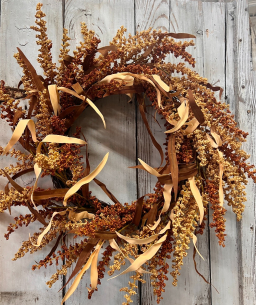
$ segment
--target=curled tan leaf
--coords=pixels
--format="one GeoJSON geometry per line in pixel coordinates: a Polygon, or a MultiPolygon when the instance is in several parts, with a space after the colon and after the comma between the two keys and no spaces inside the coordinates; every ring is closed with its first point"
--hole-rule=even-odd
{"type": "Polygon", "coordinates": [[[96,112],[99,115],[103,122],[104,126],[105,129],[106,127],[106,125],[104,117],[100,111],[92,101],[87,98],[83,97],[85,96],[80,95],[74,91],[66,88],[64,87],[57,87],[58,90],[68,93],[82,100],[87,102],[96,112]]]}
{"type": "Polygon", "coordinates": [[[28,127],[31,133],[33,141],[36,142],[37,142],[35,126],[35,123],[30,119],[23,119],[25,120],[20,120],[15,129],[10,140],[5,148],[3,152],[3,155],[5,155],[18,141],[22,135],[26,127],[28,127]]]}
{"type": "Polygon", "coordinates": [[[62,300],[61,305],[72,295],[78,286],[81,279],[86,270],[88,270],[90,267],[92,263],[94,257],[99,247],[100,248],[101,246],[100,241],[99,241],[94,251],[90,256],[86,263],[82,269],[79,273],[70,287],[62,300]]]}
{"type": "Polygon", "coordinates": [[[68,198],[69,198],[79,190],[81,186],[90,182],[99,174],[105,165],[107,161],[109,153],[107,153],[103,159],[94,171],[93,171],[87,176],[79,181],[73,186],[72,186],[66,194],[64,198],[63,205],[66,206],[68,198]]]}
{"type": "Polygon", "coordinates": [[[134,244],[140,245],[147,244],[154,241],[159,235],[160,234],[156,234],[149,237],[140,239],[141,238],[134,238],[127,236],[125,236],[121,234],[116,231],[117,236],[131,244],[136,245],[134,244]]]}
{"type": "Polygon", "coordinates": [[[200,217],[200,221],[199,223],[201,224],[203,220],[204,214],[204,209],[201,195],[198,188],[197,187],[195,182],[194,175],[193,177],[188,179],[190,184],[191,191],[194,197],[199,208],[200,217]]]}
{"type": "Polygon", "coordinates": [[[137,258],[128,268],[118,275],[111,278],[112,279],[116,278],[117,276],[125,274],[129,272],[138,270],[145,262],[149,260],[154,256],[161,246],[164,241],[166,240],[167,236],[167,234],[166,234],[163,236],[154,244],[146,251],[137,258]]]}
{"type": "Polygon", "coordinates": [[[94,219],[95,217],[95,215],[91,213],[86,212],[88,211],[82,211],[84,212],[77,213],[74,211],[70,210],[69,212],[69,216],[68,216],[70,220],[78,221],[85,218],[90,219],[94,219]]]}
{"type": "Polygon", "coordinates": [[[53,84],[54,85],[49,85],[48,88],[50,98],[54,113],[57,116],[60,112],[60,107],[59,98],[59,94],[57,89],[57,85],[53,84]]]}
{"type": "Polygon", "coordinates": [[[180,129],[185,123],[188,118],[189,112],[189,104],[186,100],[179,106],[178,111],[180,116],[180,120],[177,123],[175,127],[169,130],[165,131],[165,133],[172,133],[180,129]]]}
{"type": "Polygon", "coordinates": [[[66,211],[61,211],[63,212],[55,212],[53,213],[49,223],[42,233],[38,236],[37,242],[36,244],[32,243],[34,246],[39,247],[41,244],[43,237],[50,231],[53,219],[57,214],[61,215],[65,215],[66,213],[66,211]]]}

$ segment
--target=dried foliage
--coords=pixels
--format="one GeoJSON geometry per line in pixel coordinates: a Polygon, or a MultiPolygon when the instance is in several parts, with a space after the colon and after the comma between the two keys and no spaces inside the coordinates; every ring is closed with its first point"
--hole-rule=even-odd
{"type": "Polygon", "coordinates": [[[168,272],[173,276],[173,285],[177,285],[179,272],[191,241],[196,242],[196,234],[203,234],[206,226],[206,217],[209,203],[214,212],[210,227],[214,228],[220,245],[225,246],[225,217],[224,198],[240,221],[244,209],[246,177],[256,180],[254,167],[247,162],[249,156],[240,148],[248,135],[238,128],[226,104],[220,102],[221,88],[212,86],[202,77],[181,62],[177,64],[164,62],[169,53],[194,67],[195,61],[185,48],[194,45],[194,41],[184,42],[175,39],[194,38],[188,34],[165,33],[150,29],[125,38],[125,28],[120,28],[108,47],[98,48],[100,41],[82,22],[83,41],[70,57],[69,52],[69,38],[65,28],[58,66],[52,62],[51,50],[52,44],[47,35],[42,4],[37,4],[36,26],[32,27],[37,33],[37,43],[40,47],[38,60],[44,72],[44,77],[38,75],[35,70],[21,50],[14,56],[23,70],[22,82],[24,89],[19,91],[21,96],[17,95],[17,89],[10,90],[1,80],[0,93],[2,119],[7,121],[13,130],[13,136],[5,148],[0,148],[1,155],[9,155],[16,158],[18,162],[0,170],[0,174],[9,180],[0,197],[0,213],[18,206],[24,206],[28,213],[14,218],[14,222],[7,227],[6,240],[18,228],[36,221],[41,222],[41,228],[25,241],[15,255],[14,260],[42,249],[52,240],[56,240],[53,249],[45,258],[34,265],[33,270],[55,264],[60,267],[47,283],[50,288],[75,263],[74,269],[68,281],[74,279],[64,298],[63,302],[73,293],[86,270],[91,268],[91,285],[88,289],[90,299],[104,275],[106,267],[110,267],[107,274],[112,275],[128,262],[128,268],[120,274],[134,271],[131,282],[121,290],[125,292],[125,304],[130,304],[139,282],[144,283],[143,273],[150,272],[152,285],[158,302],[162,299],[168,272]],[[87,153],[84,163],[80,148],[87,143],[79,127],[73,137],[68,136],[69,129],[87,107],[93,107],[105,125],[105,119],[94,103],[96,100],[114,94],[126,94],[131,98],[136,97],[141,115],[154,145],[159,151],[163,163],[157,168],[152,168],[141,160],[137,168],[155,176],[158,181],[153,192],[142,197],[129,204],[121,204],[110,191],[111,185],[106,186],[96,178],[107,161],[107,154],[97,168],[91,172],[87,153]],[[158,114],[165,120],[166,133],[165,154],[151,132],[145,111],[145,97],[148,97],[158,114]],[[110,204],[101,201],[90,193],[88,185],[93,180],[100,186],[114,203],[110,204]],[[34,171],[37,179],[33,187],[19,186],[14,179],[34,171]],[[51,176],[54,183],[55,189],[40,189],[36,185],[40,176],[51,176]],[[30,101],[28,111],[21,106],[20,100],[23,96],[30,101]],[[67,245],[62,237],[67,234],[74,237],[74,243],[67,245]],[[104,243],[108,244],[99,263],[97,258],[104,243]],[[13,147],[18,140],[25,150],[25,154],[13,147]],[[172,270],[169,270],[168,259],[172,259],[172,270]],[[77,235],[81,237],[81,242],[75,243],[77,235]],[[219,97],[215,97],[215,91],[220,92],[219,97]]]}

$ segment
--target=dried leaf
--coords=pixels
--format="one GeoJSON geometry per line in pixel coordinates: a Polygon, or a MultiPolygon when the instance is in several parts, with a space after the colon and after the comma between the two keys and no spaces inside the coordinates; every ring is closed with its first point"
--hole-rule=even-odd
{"type": "Polygon", "coordinates": [[[155,223],[152,225],[148,225],[148,228],[153,231],[154,230],[155,230],[161,221],[161,214],[156,222],[155,220],[155,223]]]}
{"type": "Polygon", "coordinates": [[[193,96],[193,94],[191,90],[189,88],[188,92],[189,98],[189,103],[193,112],[195,116],[195,117],[200,124],[203,124],[205,119],[204,118],[203,112],[202,112],[201,108],[197,105],[193,96]]]}
{"type": "Polygon", "coordinates": [[[13,125],[17,125],[16,124],[20,117],[22,117],[23,113],[22,108],[20,108],[16,110],[13,118],[13,125]]]}
{"type": "Polygon", "coordinates": [[[32,113],[34,109],[37,102],[37,97],[36,95],[32,95],[31,97],[30,104],[28,112],[28,114],[27,118],[30,119],[32,115],[32,113]]]}
{"type": "Polygon", "coordinates": [[[185,33],[163,33],[159,36],[165,37],[163,36],[170,36],[177,39],[183,39],[192,38],[196,38],[196,36],[191,34],[185,33]]]}
{"type": "Polygon", "coordinates": [[[180,106],[178,109],[179,110],[180,108],[180,112],[184,107],[184,112],[182,112],[182,115],[180,119],[177,123],[175,127],[169,130],[165,131],[165,133],[172,133],[180,129],[185,123],[188,118],[189,112],[189,104],[185,99],[184,101],[180,106]]]}
{"type": "Polygon", "coordinates": [[[92,65],[93,67],[93,60],[95,56],[96,52],[94,49],[91,53],[85,56],[82,66],[83,67],[83,71],[87,71],[92,65]]]}
{"type": "Polygon", "coordinates": [[[213,148],[218,148],[218,144],[216,144],[210,136],[206,133],[206,136],[208,140],[213,148]]]}
{"type": "Polygon", "coordinates": [[[83,89],[79,83],[76,83],[72,85],[72,87],[76,92],[77,94],[85,96],[86,95],[83,89]]]}
{"type": "Polygon", "coordinates": [[[165,184],[163,189],[163,193],[164,199],[165,200],[164,205],[162,209],[161,214],[167,212],[170,206],[171,198],[171,193],[173,186],[173,184],[165,184]]]}
{"type": "Polygon", "coordinates": [[[88,211],[82,211],[84,212],[77,213],[74,211],[69,211],[69,216],[68,216],[70,220],[77,221],[78,221],[85,218],[90,219],[94,219],[95,217],[95,215],[91,213],[86,212],[88,211]]]}
{"type": "Polygon", "coordinates": [[[112,279],[116,278],[117,276],[125,274],[129,272],[138,270],[145,262],[149,260],[154,256],[161,246],[164,241],[166,240],[167,236],[167,234],[162,237],[153,245],[145,252],[138,257],[128,268],[118,275],[111,278],[112,279]]]}
{"type": "Polygon", "coordinates": [[[49,85],[48,88],[50,98],[53,109],[55,116],[57,116],[60,112],[61,111],[59,98],[59,94],[57,89],[57,85],[53,84],[54,85],[49,85]]]}
{"type": "Polygon", "coordinates": [[[68,144],[76,144],[83,145],[88,144],[85,141],[77,138],[66,136],[50,134],[51,135],[48,135],[43,139],[41,143],[43,142],[46,143],[46,142],[51,143],[68,144]]]}
{"type": "Polygon", "coordinates": [[[3,152],[3,156],[4,155],[15,145],[22,135],[26,127],[28,127],[31,133],[33,141],[36,142],[37,142],[35,126],[35,123],[30,119],[26,119],[24,120],[20,120],[15,129],[10,140],[5,148],[3,152]]]}
{"type": "Polygon", "coordinates": [[[194,177],[188,179],[189,181],[191,190],[194,197],[199,208],[200,216],[200,221],[199,223],[201,224],[203,220],[204,214],[204,208],[201,195],[198,188],[197,188],[194,177]]]}
{"type": "Polygon", "coordinates": [[[140,238],[142,239],[137,238],[133,238],[128,236],[125,236],[121,234],[116,231],[117,236],[122,239],[124,240],[130,244],[137,245],[141,245],[150,243],[154,241],[159,235],[160,234],[156,234],[146,238],[140,238]]]}
{"type": "Polygon", "coordinates": [[[90,276],[91,282],[91,289],[94,290],[97,288],[98,278],[98,274],[97,261],[100,249],[103,244],[103,242],[101,241],[99,242],[100,246],[95,250],[95,254],[92,261],[91,268],[91,272],[90,276]]]}
{"type": "Polygon", "coordinates": [[[74,276],[80,271],[90,254],[92,250],[98,242],[99,240],[100,239],[90,238],[82,251],[79,256],[75,267],[68,280],[64,286],[60,289],[61,291],[64,287],[68,286],[67,285],[74,276]]]}
{"type": "Polygon", "coordinates": [[[36,201],[39,200],[43,200],[53,198],[60,197],[64,197],[66,193],[69,189],[70,188],[64,188],[62,189],[55,189],[43,191],[34,191],[33,195],[33,199],[36,201]]]}
{"type": "Polygon", "coordinates": [[[86,270],[88,270],[92,263],[92,261],[96,253],[96,252],[100,246],[100,244],[99,246],[100,240],[96,247],[94,251],[91,255],[86,263],[75,279],[71,286],[68,290],[63,299],[61,303],[61,305],[71,296],[76,289],[82,277],[86,270]]]}
{"type": "Polygon", "coordinates": [[[73,95],[78,98],[82,100],[87,102],[96,112],[99,115],[103,122],[104,126],[104,128],[106,128],[106,124],[104,118],[102,114],[93,102],[87,98],[86,97],[86,100],[84,96],[81,96],[74,91],[71,90],[64,87],[58,87],[57,89],[70,94],[73,95]]]}
{"type": "Polygon", "coordinates": [[[23,188],[12,179],[6,172],[2,169],[3,172],[11,184],[18,192],[22,194],[24,190],[24,188],[23,188]]]}
{"type": "Polygon", "coordinates": [[[35,216],[37,220],[43,224],[45,226],[47,226],[47,223],[41,214],[36,210],[32,208],[28,202],[26,204],[31,213],[35,216]]]}
{"type": "Polygon", "coordinates": [[[81,186],[91,181],[98,175],[105,165],[107,161],[109,153],[107,153],[103,159],[94,171],[93,171],[87,176],[79,181],[73,186],[72,186],[66,194],[64,198],[63,205],[66,206],[68,198],[69,198],[79,190],[81,186]]]}
{"type": "Polygon", "coordinates": [[[59,212],[55,212],[53,213],[49,223],[42,233],[38,236],[37,243],[35,244],[31,243],[35,246],[38,247],[41,245],[41,242],[44,236],[50,231],[52,223],[54,217],[59,214],[60,215],[65,215],[66,213],[66,211],[63,211],[59,212]]]}
{"type": "Polygon", "coordinates": [[[160,166],[161,166],[164,160],[164,154],[162,149],[158,142],[156,140],[154,136],[151,131],[148,121],[146,117],[143,105],[143,100],[141,96],[137,94],[137,98],[139,102],[139,108],[141,116],[148,132],[152,141],[153,145],[155,146],[159,153],[161,157],[161,161],[160,166]]]}
{"type": "Polygon", "coordinates": [[[185,132],[187,135],[191,133],[198,127],[199,123],[197,119],[195,118],[194,118],[189,122],[185,124],[189,126],[185,129],[185,132]]]}
{"type": "Polygon", "coordinates": [[[143,208],[143,200],[145,196],[143,196],[139,198],[136,203],[136,207],[134,216],[132,222],[134,224],[137,226],[139,226],[141,219],[142,212],[143,208]]]}
{"type": "Polygon", "coordinates": [[[46,257],[50,258],[52,255],[56,250],[58,246],[62,236],[63,236],[63,232],[61,232],[58,237],[55,244],[49,253],[46,257]]]}
{"type": "Polygon", "coordinates": [[[105,57],[107,56],[109,51],[113,51],[114,52],[118,50],[117,46],[113,45],[108,46],[102,47],[96,50],[99,52],[105,57]]]}
{"type": "Polygon", "coordinates": [[[176,139],[174,134],[172,134],[169,136],[168,147],[168,154],[170,165],[170,170],[172,178],[174,191],[175,196],[175,200],[176,202],[178,191],[178,164],[176,154],[176,150],[175,143],[176,139]]]}
{"type": "Polygon", "coordinates": [[[38,90],[42,92],[45,88],[43,83],[42,82],[40,78],[37,74],[36,71],[30,62],[26,57],[22,51],[18,48],[17,47],[20,56],[22,60],[31,74],[34,84],[37,88],[38,90]]]}
{"type": "Polygon", "coordinates": [[[99,80],[98,84],[105,83],[109,83],[113,80],[123,82],[125,83],[125,86],[133,86],[134,80],[134,78],[132,74],[130,73],[117,73],[115,74],[109,75],[105,77],[100,81],[99,80]]]}
{"type": "Polygon", "coordinates": [[[152,75],[152,76],[154,79],[164,91],[169,92],[169,87],[166,83],[162,81],[159,75],[152,75]]]}
{"type": "Polygon", "coordinates": [[[106,185],[99,181],[99,180],[95,178],[93,179],[96,184],[101,187],[101,188],[110,199],[115,203],[119,203],[119,202],[113,194],[107,189],[106,185]]]}
{"type": "MultiPolygon", "coordinates": [[[[158,210],[158,204],[153,204],[153,205],[148,213],[143,217],[143,221],[147,221],[147,224],[150,225],[154,224],[157,214],[158,210]]],[[[143,225],[144,227],[144,222],[143,225]]]]}
{"type": "Polygon", "coordinates": [[[98,231],[94,233],[94,236],[103,240],[109,240],[117,237],[116,234],[117,233],[111,232],[106,232],[108,231],[102,232],[98,231]]]}
{"type": "MultiPolygon", "coordinates": [[[[215,92],[217,91],[221,91],[219,93],[219,98],[220,100],[223,92],[223,88],[222,88],[218,86],[213,86],[209,83],[207,83],[206,86],[208,88],[215,92]]],[[[205,85],[204,83],[203,85],[205,85]]]]}

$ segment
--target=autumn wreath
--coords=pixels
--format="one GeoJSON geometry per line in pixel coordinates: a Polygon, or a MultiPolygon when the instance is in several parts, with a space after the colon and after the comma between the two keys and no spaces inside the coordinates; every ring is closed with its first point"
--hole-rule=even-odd
{"type": "Polygon", "coordinates": [[[40,47],[38,60],[44,71],[44,77],[38,75],[29,61],[19,48],[15,57],[24,72],[20,83],[25,89],[11,89],[1,80],[0,93],[2,120],[6,120],[12,128],[13,134],[7,146],[1,149],[1,154],[16,157],[20,162],[0,170],[0,174],[8,178],[8,183],[0,195],[0,211],[10,210],[16,206],[25,206],[29,213],[14,218],[14,223],[9,225],[6,238],[19,227],[37,221],[43,226],[26,241],[15,255],[14,260],[39,250],[56,238],[56,243],[48,255],[31,268],[36,269],[62,261],[62,265],[46,284],[51,287],[67,270],[74,262],[75,266],[67,283],[74,279],[63,300],[67,300],[77,287],[84,273],[91,267],[91,285],[88,289],[89,299],[104,276],[105,267],[109,266],[108,274],[113,275],[124,262],[128,264],[127,269],[118,275],[134,271],[128,286],[120,289],[125,292],[126,304],[130,304],[131,296],[135,293],[136,281],[144,282],[143,273],[150,273],[151,281],[158,303],[162,298],[169,266],[166,259],[172,259],[172,269],[173,285],[177,286],[177,277],[192,239],[196,250],[196,235],[204,233],[209,205],[213,210],[213,218],[209,226],[214,227],[220,245],[224,246],[225,236],[224,199],[240,220],[244,208],[246,175],[256,181],[255,169],[245,161],[250,157],[240,148],[248,134],[238,128],[226,104],[219,101],[222,92],[221,88],[212,86],[202,77],[182,63],[165,63],[166,56],[171,53],[194,67],[196,60],[185,50],[189,46],[195,45],[193,41],[178,42],[174,39],[196,38],[185,33],[175,34],[149,30],[125,37],[125,28],[121,27],[109,46],[98,48],[100,41],[83,23],[81,29],[84,39],[70,57],[68,53],[69,39],[65,28],[58,67],[52,62],[51,43],[46,34],[45,14],[41,10],[42,4],[37,4],[36,25],[32,27],[37,33],[37,43],[40,47]],[[111,185],[106,186],[97,177],[107,161],[108,153],[94,170],[90,171],[89,159],[87,152],[83,163],[80,147],[87,144],[80,127],[72,137],[68,136],[69,129],[86,107],[93,107],[106,127],[104,117],[95,104],[95,100],[114,94],[124,94],[136,99],[141,116],[154,145],[161,155],[161,163],[158,168],[154,168],[139,159],[140,164],[133,167],[146,171],[158,179],[153,193],[144,195],[130,204],[122,205],[110,191],[111,185]],[[166,121],[166,150],[165,154],[150,130],[145,109],[145,96],[149,99],[156,110],[166,121]],[[91,193],[88,186],[92,180],[98,184],[114,204],[103,202],[91,193]],[[32,187],[22,187],[15,180],[19,177],[33,171],[37,179],[32,187]],[[37,188],[38,178],[49,175],[55,186],[51,189],[37,188]],[[62,237],[67,234],[81,237],[82,242],[67,246],[62,237]],[[17,141],[24,147],[25,153],[14,148],[17,141]],[[102,259],[97,263],[99,252],[106,243],[102,259]],[[21,101],[29,100],[28,110],[23,107],[21,101]],[[116,250],[112,266],[109,260],[116,250]],[[63,244],[58,251],[60,240],[63,244]],[[215,97],[215,90],[220,96],[215,97]]]}

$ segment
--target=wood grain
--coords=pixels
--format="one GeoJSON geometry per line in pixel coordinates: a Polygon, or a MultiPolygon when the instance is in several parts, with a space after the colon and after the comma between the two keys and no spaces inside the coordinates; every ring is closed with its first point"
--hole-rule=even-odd
{"type": "MultiPolygon", "coordinates": [[[[237,1],[234,2],[236,6],[235,15],[235,27],[234,46],[236,62],[235,67],[235,83],[234,83],[236,102],[236,118],[241,128],[250,133],[248,137],[248,142],[242,147],[251,155],[250,162],[255,164],[256,160],[255,149],[255,86],[256,76],[254,71],[252,71],[250,48],[250,39],[249,24],[248,5],[247,1],[237,1]]],[[[238,263],[237,267],[239,272],[239,304],[243,305],[256,303],[255,284],[255,201],[255,185],[250,181],[246,188],[247,196],[247,201],[245,205],[245,209],[242,221],[237,225],[238,237],[238,263]]]]}
{"type": "MultiPolygon", "coordinates": [[[[33,233],[41,227],[40,223],[36,222],[28,228],[21,228],[10,236],[10,240],[6,241],[4,237],[8,225],[13,222],[13,218],[21,213],[24,217],[28,210],[24,208],[13,208],[11,217],[7,213],[0,215],[0,267],[2,278],[0,282],[0,303],[8,305],[29,304],[35,304],[39,305],[48,304],[60,304],[61,295],[56,292],[61,288],[62,282],[61,280],[51,289],[44,283],[49,280],[52,274],[56,272],[56,267],[32,271],[31,268],[35,261],[39,261],[45,257],[49,252],[52,246],[48,246],[40,253],[28,254],[21,259],[15,262],[11,260],[20,247],[22,241],[29,240],[29,233],[33,233]]],[[[42,73],[36,60],[38,47],[35,40],[36,33],[29,27],[34,24],[37,0],[28,1],[24,0],[18,1],[11,0],[9,1],[2,1],[1,6],[0,49],[0,79],[6,80],[6,85],[17,87],[21,77],[21,70],[13,56],[17,51],[16,47],[20,47],[39,73],[42,73]]],[[[52,52],[53,60],[57,61],[58,53],[60,46],[62,31],[62,1],[42,1],[43,5],[43,9],[46,14],[47,25],[49,29],[49,36],[54,42],[52,52]]],[[[5,146],[8,142],[12,133],[8,124],[1,122],[0,137],[0,145],[5,146]]],[[[33,181],[33,174],[18,181],[23,184],[30,185],[33,181]]],[[[1,157],[0,161],[3,166],[7,166],[9,162],[13,163],[13,160],[1,157]]],[[[6,183],[6,179],[1,177],[0,183],[2,190],[6,183]]]]}
{"type": "MultiPolygon", "coordinates": [[[[136,170],[127,168],[136,164],[136,135],[135,108],[134,103],[128,103],[128,98],[125,96],[113,96],[96,101],[97,106],[102,112],[106,121],[106,131],[101,121],[93,109],[85,109],[86,113],[82,114],[77,121],[76,125],[82,127],[82,130],[88,142],[89,156],[91,170],[94,169],[104,156],[106,152],[110,152],[108,161],[104,169],[97,178],[104,183],[107,187],[121,203],[130,202],[137,199],[136,178],[136,170]]],[[[68,29],[71,40],[71,50],[74,50],[76,46],[82,38],[80,34],[80,22],[84,21],[90,30],[94,30],[96,34],[101,40],[101,46],[109,45],[109,42],[122,25],[127,28],[127,32],[134,34],[134,11],[133,1],[76,1],[65,1],[65,19],[64,26],[68,29]]],[[[122,287],[126,287],[130,278],[131,273],[109,281],[109,277],[106,273],[106,277],[102,280],[102,284],[98,286],[98,291],[93,294],[90,304],[122,304],[125,300],[123,296],[125,294],[119,291],[122,287]]],[[[73,304],[83,304],[87,298],[87,291],[86,287],[90,287],[90,270],[84,276],[77,291],[65,302],[66,305],[73,304]]],[[[93,181],[90,185],[91,192],[103,201],[111,203],[109,199],[97,185],[93,181]]],[[[133,298],[135,305],[138,301],[138,296],[134,296],[133,298]]],[[[71,238],[70,242],[74,242],[71,238]]]]}
{"type": "MultiPolygon", "coordinates": [[[[197,60],[196,70],[203,71],[203,55],[202,51],[203,47],[202,34],[202,10],[197,1],[170,1],[169,6],[166,1],[156,1],[153,6],[152,1],[140,1],[135,2],[136,12],[136,28],[142,30],[157,23],[161,17],[161,21],[165,21],[162,27],[163,30],[167,29],[171,32],[184,32],[196,35],[195,47],[189,47],[188,51],[193,53],[197,60]],[[193,13],[193,18],[189,18],[192,11],[193,13]],[[168,15],[171,17],[168,22],[168,15]],[[146,25],[143,29],[141,25],[146,25]],[[144,10],[145,6],[148,9],[144,10]],[[165,13],[165,18],[162,17],[165,13]],[[152,8],[150,9],[150,3],[152,8]]],[[[196,273],[194,269],[193,254],[193,247],[191,243],[188,255],[184,260],[184,264],[181,270],[181,275],[178,279],[178,287],[172,286],[172,275],[168,275],[169,280],[166,282],[165,293],[163,293],[163,303],[171,300],[171,304],[210,304],[210,287],[196,273]]],[[[139,115],[138,116],[137,126],[138,134],[138,156],[144,161],[154,167],[159,166],[160,162],[159,154],[153,146],[139,115]]],[[[206,231],[204,235],[199,237],[199,250],[206,260],[204,261],[198,257],[196,258],[198,270],[209,280],[208,232],[206,231]]],[[[153,109],[148,108],[148,119],[153,133],[160,144],[165,143],[164,122],[157,116],[158,121],[162,127],[160,128],[153,118],[154,113],[153,109]]],[[[139,197],[151,191],[156,183],[155,179],[143,171],[139,172],[138,178],[139,184],[139,197]]],[[[153,294],[149,276],[144,276],[148,283],[141,286],[141,300],[143,305],[151,305],[156,304],[156,299],[153,294]]],[[[170,56],[170,60],[177,62],[180,60],[170,56]]],[[[169,264],[171,269],[172,263],[170,259],[169,264]]]]}
{"type": "MultiPolygon", "coordinates": [[[[218,245],[218,240],[215,234],[214,228],[210,230],[210,248],[211,270],[211,283],[217,288],[218,292],[212,288],[212,304],[217,304],[230,302],[232,304],[238,304],[238,272],[236,268],[233,268],[233,264],[237,264],[237,247],[236,218],[230,207],[225,204],[227,211],[225,216],[226,220],[226,243],[227,247],[223,248],[218,245]]],[[[227,49],[231,48],[230,41],[226,41],[225,32],[226,27],[225,18],[225,3],[203,3],[203,8],[205,13],[205,29],[206,33],[204,41],[205,75],[210,83],[219,86],[219,85],[225,88],[226,74],[228,81],[232,81],[233,74],[230,72],[228,76],[225,72],[225,48],[227,49]],[[206,18],[208,16],[212,16],[212,18],[206,18]]],[[[232,89],[228,86],[230,98],[230,103],[234,102],[232,89]]],[[[228,24],[230,28],[226,30],[230,32],[232,29],[232,24],[228,24]]],[[[210,210],[210,217],[212,220],[212,210],[210,210]]],[[[229,63],[226,67],[230,67],[229,63]]],[[[224,101],[224,94],[222,100],[224,101]]]]}

